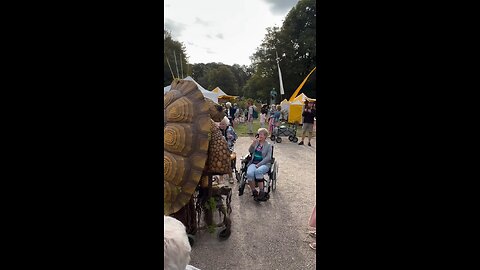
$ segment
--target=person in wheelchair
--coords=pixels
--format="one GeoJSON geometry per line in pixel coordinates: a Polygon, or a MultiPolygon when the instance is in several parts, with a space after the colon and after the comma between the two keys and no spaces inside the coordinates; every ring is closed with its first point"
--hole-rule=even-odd
{"type": "MultiPolygon", "coordinates": [[[[236,155],[234,151],[234,145],[238,137],[233,128],[231,125],[230,120],[229,120],[226,115],[221,121],[219,124],[219,127],[221,131],[227,142],[228,148],[230,152],[231,160],[236,160],[236,155]]],[[[230,171],[228,175],[229,175],[229,183],[233,185],[234,181],[232,174],[232,171],[230,171]]]]}
{"type": "Polygon", "coordinates": [[[265,201],[266,199],[264,188],[264,175],[270,171],[271,164],[272,148],[271,144],[265,139],[268,138],[269,134],[268,130],[265,128],[260,128],[257,133],[257,137],[252,143],[249,148],[249,152],[251,153],[252,157],[247,166],[247,181],[252,191],[253,196],[256,201],[265,201]],[[258,185],[260,193],[256,190],[254,181],[256,181],[258,185]]]}

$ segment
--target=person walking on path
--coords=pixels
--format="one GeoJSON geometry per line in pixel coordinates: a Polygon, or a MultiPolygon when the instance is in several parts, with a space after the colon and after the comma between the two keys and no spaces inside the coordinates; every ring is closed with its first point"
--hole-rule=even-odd
{"type": "Polygon", "coordinates": [[[227,102],[226,105],[226,115],[229,121],[233,128],[234,125],[234,122],[235,118],[236,108],[232,107],[231,103],[229,102],[227,102]]]}
{"type": "Polygon", "coordinates": [[[264,112],[263,111],[260,115],[260,126],[263,128],[265,128],[266,117],[266,113],[264,112]]]}
{"type": "Polygon", "coordinates": [[[313,129],[314,119],[316,115],[316,111],[313,102],[308,102],[302,114],[302,115],[304,119],[303,121],[302,136],[301,141],[297,144],[300,145],[304,145],[304,141],[306,133],[308,133],[308,146],[311,146],[311,139],[313,131],[313,129]]]}
{"type": "Polygon", "coordinates": [[[274,123],[275,127],[276,127],[280,126],[281,116],[281,107],[282,106],[278,105],[276,106],[276,110],[274,114],[274,123]]]}
{"type": "MultiPolygon", "coordinates": [[[[227,144],[230,154],[231,159],[234,159],[236,154],[234,152],[234,145],[238,137],[234,129],[229,120],[227,117],[224,117],[219,124],[219,127],[223,135],[227,142],[227,144]]],[[[231,169],[228,175],[229,179],[228,180],[230,184],[233,184],[234,182],[232,171],[231,169]]],[[[219,182],[223,182],[223,175],[222,175],[219,182]]]]}
{"type": "Polygon", "coordinates": [[[250,100],[247,104],[248,104],[247,124],[248,128],[248,134],[253,135],[253,113],[254,109],[253,104],[250,100]]]}
{"type": "Polygon", "coordinates": [[[273,134],[274,128],[274,120],[275,106],[276,105],[272,104],[268,112],[268,130],[270,134],[273,134]]]}

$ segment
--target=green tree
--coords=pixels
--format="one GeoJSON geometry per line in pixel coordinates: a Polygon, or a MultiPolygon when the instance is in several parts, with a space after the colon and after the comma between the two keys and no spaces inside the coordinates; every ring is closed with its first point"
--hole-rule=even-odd
{"type": "Polygon", "coordinates": [[[251,68],[244,65],[242,66],[235,64],[232,66],[219,63],[200,63],[196,64],[193,64],[191,68],[192,72],[192,77],[201,85],[211,90],[218,86],[228,94],[243,96],[244,94],[242,90],[246,83],[253,73],[251,68]]]}
{"type": "MultiPolygon", "coordinates": [[[[278,51],[279,63],[281,69],[285,94],[283,97],[288,99],[293,93],[312,69],[316,66],[316,2],[312,0],[301,0],[288,13],[281,28],[275,27],[266,28],[267,32],[261,44],[256,51],[251,57],[252,63],[251,67],[254,71],[254,75],[249,79],[254,81],[247,83],[244,89],[246,95],[252,95],[252,97],[260,97],[269,96],[269,93],[273,87],[279,92],[279,84],[278,71],[276,59],[276,54],[278,51]],[[255,86],[257,92],[254,91],[253,86],[255,86]]],[[[303,87],[301,91],[310,97],[316,97],[315,84],[316,77],[314,72],[303,87]]]]}
{"type": "MultiPolygon", "coordinates": [[[[280,65],[284,79],[284,85],[287,98],[289,98],[308,74],[316,65],[316,1],[312,0],[300,0],[295,7],[290,10],[285,19],[279,34],[279,54],[282,53],[280,65]]],[[[315,72],[309,78],[307,82],[300,91],[311,97],[316,97],[316,92],[314,88],[316,79],[315,72]]]]}
{"type": "Polygon", "coordinates": [[[214,69],[210,70],[207,75],[208,79],[208,85],[209,89],[214,89],[215,87],[219,87],[227,93],[231,95],[236,95],[238,86],[238,84],[234,74],[228,66],[224,65],[214,69]]]}
{"type": "Polygon", "coordinates": [[[191,73],[190,67],[188,64],[188,58],[186,53],[186,49],[183,43],[180,42],[173,39],[171,34],[168,30],[164,29],[164,71],[163,82],[164,86],[170,85],[173,80],[172,71],[175,78],[179,77],[183,78],[187,76],[185,75],[191,73]],[[183,77],[182,77],[182,71],[183,69],[183,77]],[[175,62],[175,57],[176,59],[176,65],[175,62]],[[168,63],[166,62],[168,58],[168,63]]]}

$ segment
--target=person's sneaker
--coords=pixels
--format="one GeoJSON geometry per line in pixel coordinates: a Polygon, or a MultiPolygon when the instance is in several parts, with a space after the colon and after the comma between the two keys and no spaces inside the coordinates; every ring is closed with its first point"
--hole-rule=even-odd
{"type": "Polygon", "coordinates": [[[311,146],[311,143],[309,141],[308,146],[311,146]]]}
{"type": "Polygon", "coordinates": [[[298,145],[304,145],[304,142],[302,140],[299,144],[298,142],[298,145]]]}
{"type": "Polygon", "coordinates": [[[266,200],[266,196],[265,192],[260,192],[260,194],[256,197],[253,199],[256,201],[266,201],[267,199],[266,200]]]}
{"type": "Polygon", "coordinates": [[[233,177],[230,177],[229,179],[229,183],[232,184],[234,184],[234,180],[233,177]]]}
{"type": "Polygon", "coordinates": [[[313,248],[311,249],[316,250],[316,242],[311,243],[309,244],[310,248],[313,248]]]}
{"type": "Polygon", "coordinates": [[[239,185],[238,189],[239,193],[239,196],[242,196],[244,193],[245,185],[239,185]]]}

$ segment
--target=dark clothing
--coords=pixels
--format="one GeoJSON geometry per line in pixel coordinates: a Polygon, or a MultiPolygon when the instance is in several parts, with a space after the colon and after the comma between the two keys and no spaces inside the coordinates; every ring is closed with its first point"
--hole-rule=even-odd
{"type": "Polygon", "coordinates": [[[232,126],[228,126],[225,130],[220,129],[227,142],[228,147],[230,151],[233,151],[235,142],[238,138],[238,137],[232,126]]]}
{"type": "Polygon", "coordinates": [[[302,115],[304,118],[303,122],[305,123],[309,123],[313,124],[314,122],[314,118],[316,115],[316,110],[312,108],[310,112],[307,111],[307,109],[304,110],[302,114],[302,115]]]}
{"type": "Polygon", "coordinates": [[[228,118],[232,123],[235,118],[235,114],[236,110],[234,107],[230,107],[230,109],[228,109],[230,114],[228,116],[228,112],[226,112],[228,118]]]}

